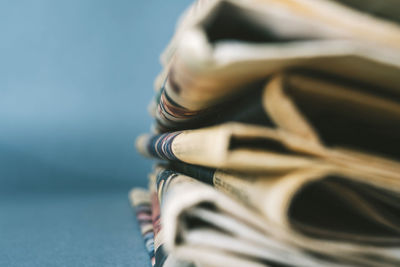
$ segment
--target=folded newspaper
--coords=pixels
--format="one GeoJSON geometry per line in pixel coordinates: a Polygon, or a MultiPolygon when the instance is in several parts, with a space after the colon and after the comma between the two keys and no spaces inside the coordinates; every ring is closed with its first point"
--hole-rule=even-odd
{"type": "Polygon", "coordinates": [[[163,70],[155,81],[155,96],[149,108],[154,118],[153,132],[137,137],[136,147],[141,154],[159,161],[149,176],[149,189],[132,189],[131,196],[152,266],[400,266],[400,5],[396,0],[366,1],[352,0],[201,0],[192,4],[180,19],[174,36],[161,57],[163,70]]]}

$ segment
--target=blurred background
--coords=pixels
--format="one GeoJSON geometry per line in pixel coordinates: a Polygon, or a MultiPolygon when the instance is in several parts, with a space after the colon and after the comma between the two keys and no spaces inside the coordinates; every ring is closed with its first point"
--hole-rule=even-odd
{"type": "Polygon", "coordinates": [[[137,154],[134,148],[134,139],[141,133],[148,131],[151,119],[147,112],[147,106],[153,94],[153,81],[160,69],[159,56],[171,37],[179,14],[188,6],[189,2],[181,0],[172,2],[157,0],[141,1],[79,0],[57,1],[52,0],[20,1],[5,0],[0,2],[0,248],[0,266],[150,266],[133,212],[128,201],[128,191],[135,186],[146,186],[151,163],[137,154]]]}

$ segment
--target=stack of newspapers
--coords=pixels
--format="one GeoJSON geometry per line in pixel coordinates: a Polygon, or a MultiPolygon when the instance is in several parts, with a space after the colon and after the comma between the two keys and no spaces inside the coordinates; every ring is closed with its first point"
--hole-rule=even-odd
{"type": "Polygon", "coordinates": [[[161,57],[163,70],[155,81],[156,94],[149,110],[155,119],[152,133],[137,137],[136,144],[139,153],[157,160],[149,179],[149,189],[134,188],[130,194],[152,263],[158,266],[400,266],[400,0],[203,0],[193,3],[180,19],[175,34],[161,57]]]}

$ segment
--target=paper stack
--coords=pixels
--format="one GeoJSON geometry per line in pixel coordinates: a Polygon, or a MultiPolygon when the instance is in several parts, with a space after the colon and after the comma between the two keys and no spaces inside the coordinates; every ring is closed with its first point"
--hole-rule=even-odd
{"type": "Polygon", "coordinates": [[[159,160],[150,176],[149,189],[132,189],[130,196],[137,213],[152,261],[157,266],[400,266],[400,2],[393,0],[372,1],[340,0],[205,0],[195,2],[180,19],[175,35],[161,57],[163,71],[155,80],[156,95],[149,109],[155,120],[152,133],[137,137],[137,149],[142,154],[159,160]]]}

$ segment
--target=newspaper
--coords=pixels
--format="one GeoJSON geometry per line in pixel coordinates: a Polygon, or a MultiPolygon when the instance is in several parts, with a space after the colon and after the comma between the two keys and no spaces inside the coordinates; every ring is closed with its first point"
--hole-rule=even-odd
{"type": "Polygon", "coordinates": [[[151,174],[146,200],[151,209],[151,225],[154,238],[153,264],[160,266],[400,266],[400,111],[400,5],[394,0],[371,1],[349,0],[204,0],[194,2],[180,18],[175,34],[161,57],[163,69],[155,81],[155,96],[149,108],[155,122],[152,131],[137,138],[135,147],[143,155],[160,161],[151,174]]]}

